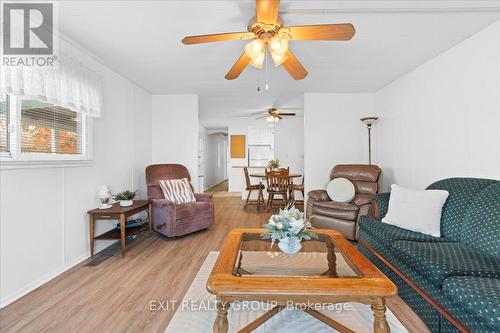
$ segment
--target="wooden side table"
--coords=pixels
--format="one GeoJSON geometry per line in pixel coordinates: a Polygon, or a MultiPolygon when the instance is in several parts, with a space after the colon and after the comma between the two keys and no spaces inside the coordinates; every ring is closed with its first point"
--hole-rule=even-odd
{"type": "Polygon", "coordinates": [[[148,229],[151,236],[152,220],[152,202],[149,200],[135,200],[132,206],[126,207],[120,207],[118,203],[115,203],[110,209],[102,209],[96,208],[87,212],[89,216],[89,228],[91,259],[94,255],[94,240],[101,240],[120,239],[121,245],[122,257],[125,257],[126,237],[138,234],[148,229]],[[120,230],[115,228],[98,236],[94,236],[94,226],[96,220],[118,220],[120,224],[120,230]],[[126,228],[126,224],[127,218],[142,211],[147,211],[148,215],[146,221],[143,226],[126,228]]]}

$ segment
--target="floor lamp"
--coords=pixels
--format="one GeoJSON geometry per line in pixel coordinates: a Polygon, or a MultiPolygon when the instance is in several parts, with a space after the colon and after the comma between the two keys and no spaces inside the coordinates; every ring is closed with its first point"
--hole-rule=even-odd
{"type": "Polygon", "coordinates": [[[368,131],[368,136],[369,154],[369,165],[371,165],[371,128],[374,123],[378,120],[378,117],[365,117],[360,119],[367,127],[368,131]]]}

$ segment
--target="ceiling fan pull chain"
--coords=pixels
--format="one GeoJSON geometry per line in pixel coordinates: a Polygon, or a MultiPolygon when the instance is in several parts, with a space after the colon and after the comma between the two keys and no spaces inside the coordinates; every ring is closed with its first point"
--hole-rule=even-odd
{"type": "Polygon", "coordinates": [[[266,52],[265,63],[265,90],[268,91],[269,91],[268,76],[268,63],[267,50],[264,52],[266,52]]]}
{"type": "Polygon", "coordinates": [[[257,92],[260,92],[260,71],[257,71],[257,92]]]}

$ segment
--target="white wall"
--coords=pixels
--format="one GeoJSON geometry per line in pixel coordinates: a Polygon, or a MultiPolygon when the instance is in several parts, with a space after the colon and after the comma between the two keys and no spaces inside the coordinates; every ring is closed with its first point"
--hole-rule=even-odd
{"type": "MultiPolygon", "coordinates": [[[[104,104],[103,117],[94,119],[94,160],[91,166],[5,169],[0,170],[0,305],[4,306],[88,257],[89,253],[88,225],[86,211],[98,205],[97,194],[101,184],[107,184],[114,193],[127,189],[139,189],[140,196],[144,197],[144,166],[151,163],[150,137],[151,125],[151,95],[83,53],[61,42],[60,47],[61,52],[72,55],[87,66],[103,74],[104,104]]],[[[95,232],[100,233],[114,227],[114,223],[107,221],[99,221],[95,232]]],[[[111,244],[107,241],[96,241],[96,252],[111,244]]]]}
{"type": "Polygon", "coordinates": [[[329,176],[332,169],[336,164],[353,163],[368,163],[368,154],[367,131],[366,127],[359,119],[373,114],[373,94],[304,94],[304,152],[305,186],[306,192],[315,189],[324,189],[329,180],[329,176]]]}
{"type": "Polygon", "coordinates": [[[227,178],[227,151],[226,147],[228,147],[228,136],[221,133],[214,133],[206,135],[205,166],[205,188],[207,189],[221,182],[227,178]]]}
{"type": "Polygon", "coordinates": [[[382,167],[384,172],[384,190],[388,190],[391,183],[422,188],[439,179],[458,176],[491,178],[500,179],[500,131],[498,127],[500,119],[500,20],[419,67],[375,93],[359,94],[305,94],[304,101],[305,122],[304,126],[306,191],[325,187],[332,167],[339,163],[367,163],[367,129],[359,120],[362,116],[375,115],[381,117],[372,129],[372,162],[382,167]]]}
{"type": "MultiPolygon", "coordinates": [[[[290,167],[291,172],[303,173],[304,169],[304,118],[299,116],[291,118],[287,118],[280,121],[274,130],[274,144],[275,158],[280,159],[280,165],[284,167],[290,167]]],[[[246,166],[248,163],[247,157],[243,159],[239,159],[229,158],[228,168],[229,191],[243,192],[245,188],[245,182],[243,168],[234,168],[234,166],[246,166]]],[[[249,127],[268,127],[264,120],[256,120],[240,119],[231,121],[228,130],[229,135],[246,135],[246,144],[248,145],[248,133],[249,127]]],[[[264,169],[260,168],[258,169],[250,169],[250,172],[263,173],[264,169]]],[[[246,193],[242,193],[242,197],[246,198],[246,193]]],[[[297,199],[301,198],[301,194],[297,194],[297,199]]],[[[252,183],[257,183],[257,180],[252,180],[252,183]]],[[[247,152],[249,147],[246,147],[247,152]]],[[[254,193],[255,197],[258,194],[254,193]]]]}
{"type": "Polygon", "coordinates": [[[153,95],[152,100],[152,160],[154,164],[167,163],[176,163],[185,165],[189,170],[192,180],[192,184],[198,191],[198,163],[197,159],[198,153],[199,127],[198,112],[198,96],[193,94],[187,94],[185,95],[153,95]]]}
{"type": "Polygon", "coordinates": [[[500,20],[489,27],[445,52],[379,91],[375,96],[375,111],[381,118],[374,130],[377,135],[376,144],[378,148],[376,159],[384,171],[385,189],[392,183],[423,188],[438,179],[457,176],[483,177],[500,179],[500,20]]]}
{"type": "Polygon", "coordinates": [[[290,171],[293,172],[302,173],[304,169],[304,118],[301,116],[297,116],[293,117],[286,117],[278,122],[274,129],[275,137],[274,136],[275,152],[275,157],[280,160],[280,165],[285,167],[290,165],[290,171]]]}

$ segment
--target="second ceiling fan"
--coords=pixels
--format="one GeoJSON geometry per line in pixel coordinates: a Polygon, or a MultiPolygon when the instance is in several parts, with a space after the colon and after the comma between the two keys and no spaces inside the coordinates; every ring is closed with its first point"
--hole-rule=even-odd
{"type": "Polygon", "coordinates": [[[266,118],[267,123],[268,122],[275,123],[282,119],[284,115],[285,116],[296,116],[296,113],[292,113],[282,112],[278,111],[278,109],[274,107],[270,107],[265,111],[261,112],[262,115],[255,119],[261,119],[266,118]]]}
{"type": "Polygon", "coordinates": [[[282,20],[278,15],[279,5],[279,0],[256,0],[256,16],[250,20],[246,32],[235,32],[185,37],[182,41],[186,45],[231,40],[253,40],[246,45],[243,53],[225,76],[229,80],[236,79],[249,63],[258,68],[263,68],[266,55],[266,49],[268,47],[275,66],[283,65],[292,78],[296,80],[304,79],[308,75],[307,71],[288,48],[288,41],[313,40],[339,40],[344,41],[352,39],[355,33],[355,28],[351,23],[292,26],[285,27],[282,20]]]}

